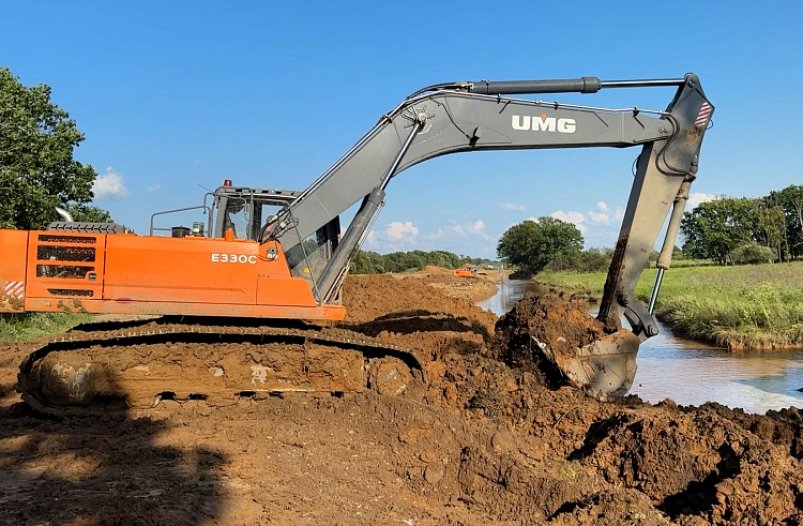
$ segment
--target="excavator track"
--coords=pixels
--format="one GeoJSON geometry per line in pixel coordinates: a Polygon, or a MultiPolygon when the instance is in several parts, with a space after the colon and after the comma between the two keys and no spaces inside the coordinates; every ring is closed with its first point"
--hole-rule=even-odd
{"type": "Polygon", "coordinates": [[[345,329],[333,328],[170,323],[162,320],[91,324],[77,327],[60,338],[35,349],[20,366],[17,388],[26,402],[39,411],[57,416],[106,412],[113,408],[152,408],[165,399],[179,401],[200,400],[212,406],[231,405],[244,398],[257,399],[289,392],[313,392],[343,395],[373,389],[381,394],[398,395],[412,386],[426,383],[421,362],[414,351],[385,343],[345,329]]]}

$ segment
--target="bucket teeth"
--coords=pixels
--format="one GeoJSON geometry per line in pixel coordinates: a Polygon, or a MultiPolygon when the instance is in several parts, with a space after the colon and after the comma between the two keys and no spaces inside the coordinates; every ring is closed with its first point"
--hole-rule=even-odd
{"type": "Polygon", "coordinates": [[[637,367],[636,358],[640,342],[637,336],[628,330],[619,330],[580,348],[576,348],[574,353],[558,353],[545,344],[534,339],[544,356],[557,366],[571,386],[585,391],[592,396],[602,401],[620,398],[628,392],[634,380],[637,367]]]}

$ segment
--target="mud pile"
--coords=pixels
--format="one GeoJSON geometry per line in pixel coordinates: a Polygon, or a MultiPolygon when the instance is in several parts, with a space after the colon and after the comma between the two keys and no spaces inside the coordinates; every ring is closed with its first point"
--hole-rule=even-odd
{"type": "MultiPolygon", "coordinates": [[[[387,275],[350,277],[344,285],[343,298],[348,314],[342,327],[413,349],[426,360],[425,367],[434,367],[436,377],[443,373],[438,370],[441,356],[452,353],[486,355],[493,339],[497,317],[492,313],[479,309],[473,301],[464,296],[454,297],[447,294],[444,288],[431,286],[423,283],[431,274],[425,273],[421,280],[410,277],[399,277],[387,275]]],[[[458,285],[467,279],[447,275],[446,279],[458,285]]],[[[487,289],[489,281],[485,281],[481,286],[487,289]]],[[[490,281],[491,288],[495,290],[495,285],[490,281]]]]}
{"type": "Polygon", "coordinates": [[[351,276],[345,281],[343,295],[348,314],[346,322],[372,321],[407,315],[441,314],[457,319],[476,321],[482,324],[492,333],[497,317],[491,313],[482,310],[477,307],[474,300],[459,293],[455,295],[448,293],[464,286],[485,291],[485,297],[492,295],[497,288],[493,280],[475,280],[453,277],[451,273],[437,272],[431,270],[422,274],[400,275],[381,275],[351,276]],[[450,287],[429,286],[433,280],[450,287]]]}
{"type": "MultiPolygon", "coordinates": [[[[531,341],[533,336],[566,354],[605,335],[603,324],[588,315],[588,305],[583,301],[549,294],[541,296],[528,295],[515,309],[497,321],[492,337],[477,341],[471,353],[454,343],[441,352],[432,352],[428,402],[460,413],[462,428],[422,432],[414,440],[402,439],[406,446],[423,449],[419,459],[452,459],[419,463],[407,477],[425,493],[439,495],[439,501],[461,501],[475,518],[482,516],[502,524],[803,524],[803,474],[800,469],[803,440],[800,411],[793,408],[765,416],[748,414],[712,403],[704,406],[679,408],[670,401],[652,407],[633,396],[620,403],[601,403],[565,386],[565,378],[545,361],[531,341]]],[[[429,306],[426,312],[457,311],[468,326],[488,326],[487,316],[453,299],[446,299],[425,287],[396,283],[382,276],[361,282],[359,296],[376,310],[372,316],[401,298],[405,309],[414,309],[417,301],[429,306]]],[[[432,351],[433,338],[446,336],[436,327],[430,327],[422,341],[432,351]]],[[[376,319],[394,317],[387,312],[376,319]]]]}
{"type": "Polygon", "coordinates": [[[544,354],[535,341],[542,342],[550,347],[557,356],[572,357],[576,349],[590,344],[606,336],[603,323],[588,315],[588,303],[580,299],[564,298],[552,292],[541,295],[527,293],[510,312],[501,317],[495,327],[495,345],[499,358],[512,367],[524,369],[536,373],[548,387],[556,387],[568,384],[565,377],[544,354]]]}
{"type": "MultiPolygon", "coordinates": [[[[532,525],[803,524],[802,414],[795,409],[754,416],[711,403],[700,407],[678,407],[669,401],[651,406],[632,396],[619,403],[601,403],[570,388],[544,382],[544,373],[526,353],[519,338],[551,325],[531,318],[556,315],[546,306],[551,300],[534,301],[494,326],[497,318],[419,279],[374,276],[348,279],[344,299],[351,315],[339,330],[359,332],[420,349],[426,355],[429,384],[419,392],[397,397],[375,394],[336,397],[296,394],[213,409],[200,402],[166,402],[154,409],[86,418],[51,419],[29,411],[13,394],[13,368],[25,353],[25,346],[3,346],[0,364],[0,495],[0,524],[282,524],[532,525]]],[[[555,330],[567,326],[573,308],[582,313],[585,307],[572,301],[554,321],[555,330]]],[[[576,332],[577,340],[593,336],[593,325],[576,332]]]]}

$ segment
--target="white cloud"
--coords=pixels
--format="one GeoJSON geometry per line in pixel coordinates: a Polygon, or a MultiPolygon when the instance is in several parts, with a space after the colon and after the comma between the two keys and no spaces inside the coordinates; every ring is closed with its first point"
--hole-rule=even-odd
{"type": "Polygon", "coordinates": [[[611,219],[610,214],[610,210],[607,204],[603,201],[599,201],[596,205],[596,209],[588,212],[587,215],[590,221],[595,224],[605,225],[609,224],[611,219]]]}
{"type": "Polygon", "coordinates": [[[504,210],[509,211],[513,211],[522,212],[526,210],[526,206],[522,204],[510,203],[499,203],[498,206],[504,210]]]}
{"type": "Polygon", "coordinates": [[[691,211],[702,203],[715,200],[718,198],[716,195],[699,192],[689,193],[689,198],[686,204],[686,210],[691,211]]]}
{"type": "Polygon", "coordinates": [[[549,215],[552,217],[562,221],[574,224],[580,232],[584,235],[588,232],[588,227],[586,224],[587,218],[584,213],[576,211],[571,211],[565,212],[561,210],[558,210],[549,215]]]}
{"type": "MultiPolygon", "coordinates": [[[[410,221],[395,221],[376,227],[369,232],[363,245],[364,249],[383,253],[413,250],[446,250],[456,253],[478,255],[478,249],[489,251],[484,247],[495,247],[497,238],[490,235],[486,232],[487,226],[483,218],[463,223],[452,221],[433,230],[427,229],[422,230],[410,221]]],[[[484,256],[493,257],[490,253],[483,253],[484,256]]]]}
{"type": "Polygon", "coordinates": [[[392,242],[413,242],[419,233],[419,229],[410,221],[402,222],[394,221],[387,225],[384,231],[385,236],[392,242]]]}
{"type": "MultiPolygon", "coordinates": [[[[550,216],[575,225],[586,240],[586,247],[601,246],[613,246],[617,239],[620,226],[625,214],[625,207],[616,207],[614,211],[605,201],[598,201],[593,209],[584,212],[559,210],[552,212],[550,216]]],[[[685,210],[691,210],[701,203],[719,199],[717,195],[699,192],[690,194],[685,210]]]]}
{"type": "Polygon", "coordinates": [[[364,243],[364,249],[382,252],[388,252],[413,249],[418,239],[419,233],[419,229],[410,221],[402,222],[394,221],[379,229],[375,229],[369,232],[364,243]]]}
{"type": "Polygon", "coordinates": [[[105,173],[98,175],[93,184],[92,191],[96,199],[111,198],[120,198],[127,197],[129,192],[124,183],[123,176],[115,171],[111,167],[107,167],[105,173]]]}
{"type": "MultiPolygon", "coordinates": [[[[583,235],[586,235],[591,227],[603,227],[611,224],[612,220],[612,215],[609,206],[603,201],[598,201],[594,209],[586,212],[574,211],[564,211],[560,210],[553,212],[550,216],[566,222],[573,223],[583,235]]],[[[620,221],[624,213],[624,209],[618,208],[614,214],[615,219],[620,221]]]]}
{"type": "Polygon", "coordinates": [[[148,186],[147,191],[150,192],[155,192],[161,189],[163,187],[159,184],[155,184],[148,186]]]}
{"type": "Polygon", "coordinates": [[[468,239],[491,240],[491,237],[485,232],[486,226],[484,220],[480,219],[469,223],[461,224],[451,220],[447,225],[441,227],[435,232],[427,237],[430,241],[447,240],[458,238],[461,239],[468,239]]]}

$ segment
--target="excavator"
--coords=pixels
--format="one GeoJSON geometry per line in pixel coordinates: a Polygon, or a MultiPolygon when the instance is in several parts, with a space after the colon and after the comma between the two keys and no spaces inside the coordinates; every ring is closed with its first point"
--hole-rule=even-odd
{"type": "Polygon", "coordinates": [[[465,277],[470,278],[475,276],[476,269],[469,265],[470,266],[463,266],[454,270],[453,272],[453,276],[458,277],[465,277]]]}
{"type": "Polygon", "coordinates": [[[678,78],[639,80],[602,80],[596,77],[551,80],[461,81],[433,85],[414,92],[388,113],[325,173],[303,191],[242,188],[228,180],[197,207],[208,218],[189,227],[171,227],[169,236],[157,234],[152,216],[150,235],[135,235],[115,223],[78,223],[62,211],[62,219],[39,231],[0,230],[0,313],[73,311],[131,317],[133,321],[98,323],[94,330],[73,331],[34,350],[20,367],[18,389],[27,402],[40,410],[60,414],[104,401],[124,399],[129,406],[150,406],[162,399],[200,399],[217,404],[244,396],[257,397],[290,391],[361,392],[372,387],[381,393],[400,394],[414,381],[427,381],[416,352],[354,335],[330,323],[345,318],[340,293],[350,264],[382,208],[388,183],[406,169],[434,157],[460,152],[546,148],[639,147],[632,185],[598,315],[607,335],[567,356],[553,355],[553,360],[571,384],[603,400],[626,394],[634,378],[639,343],[659,333],[652,314],[665,269],[669,267],[690,186],[696,177],[701,144],[715,111],[694,73],[678,78]],[[532,95],[670,87],[675,92],[665,111],[639,108],[612,109],[538,100],[532,95]],[[653,293],[645,306],[633,292],[666,223],[653,293]],[[344,231],[340,218],[356,210],[344,231]],[[141,321],[147,314],[161,321],[141,321]],[[622,315],[631,329],[622,328],[622,315]]]}

